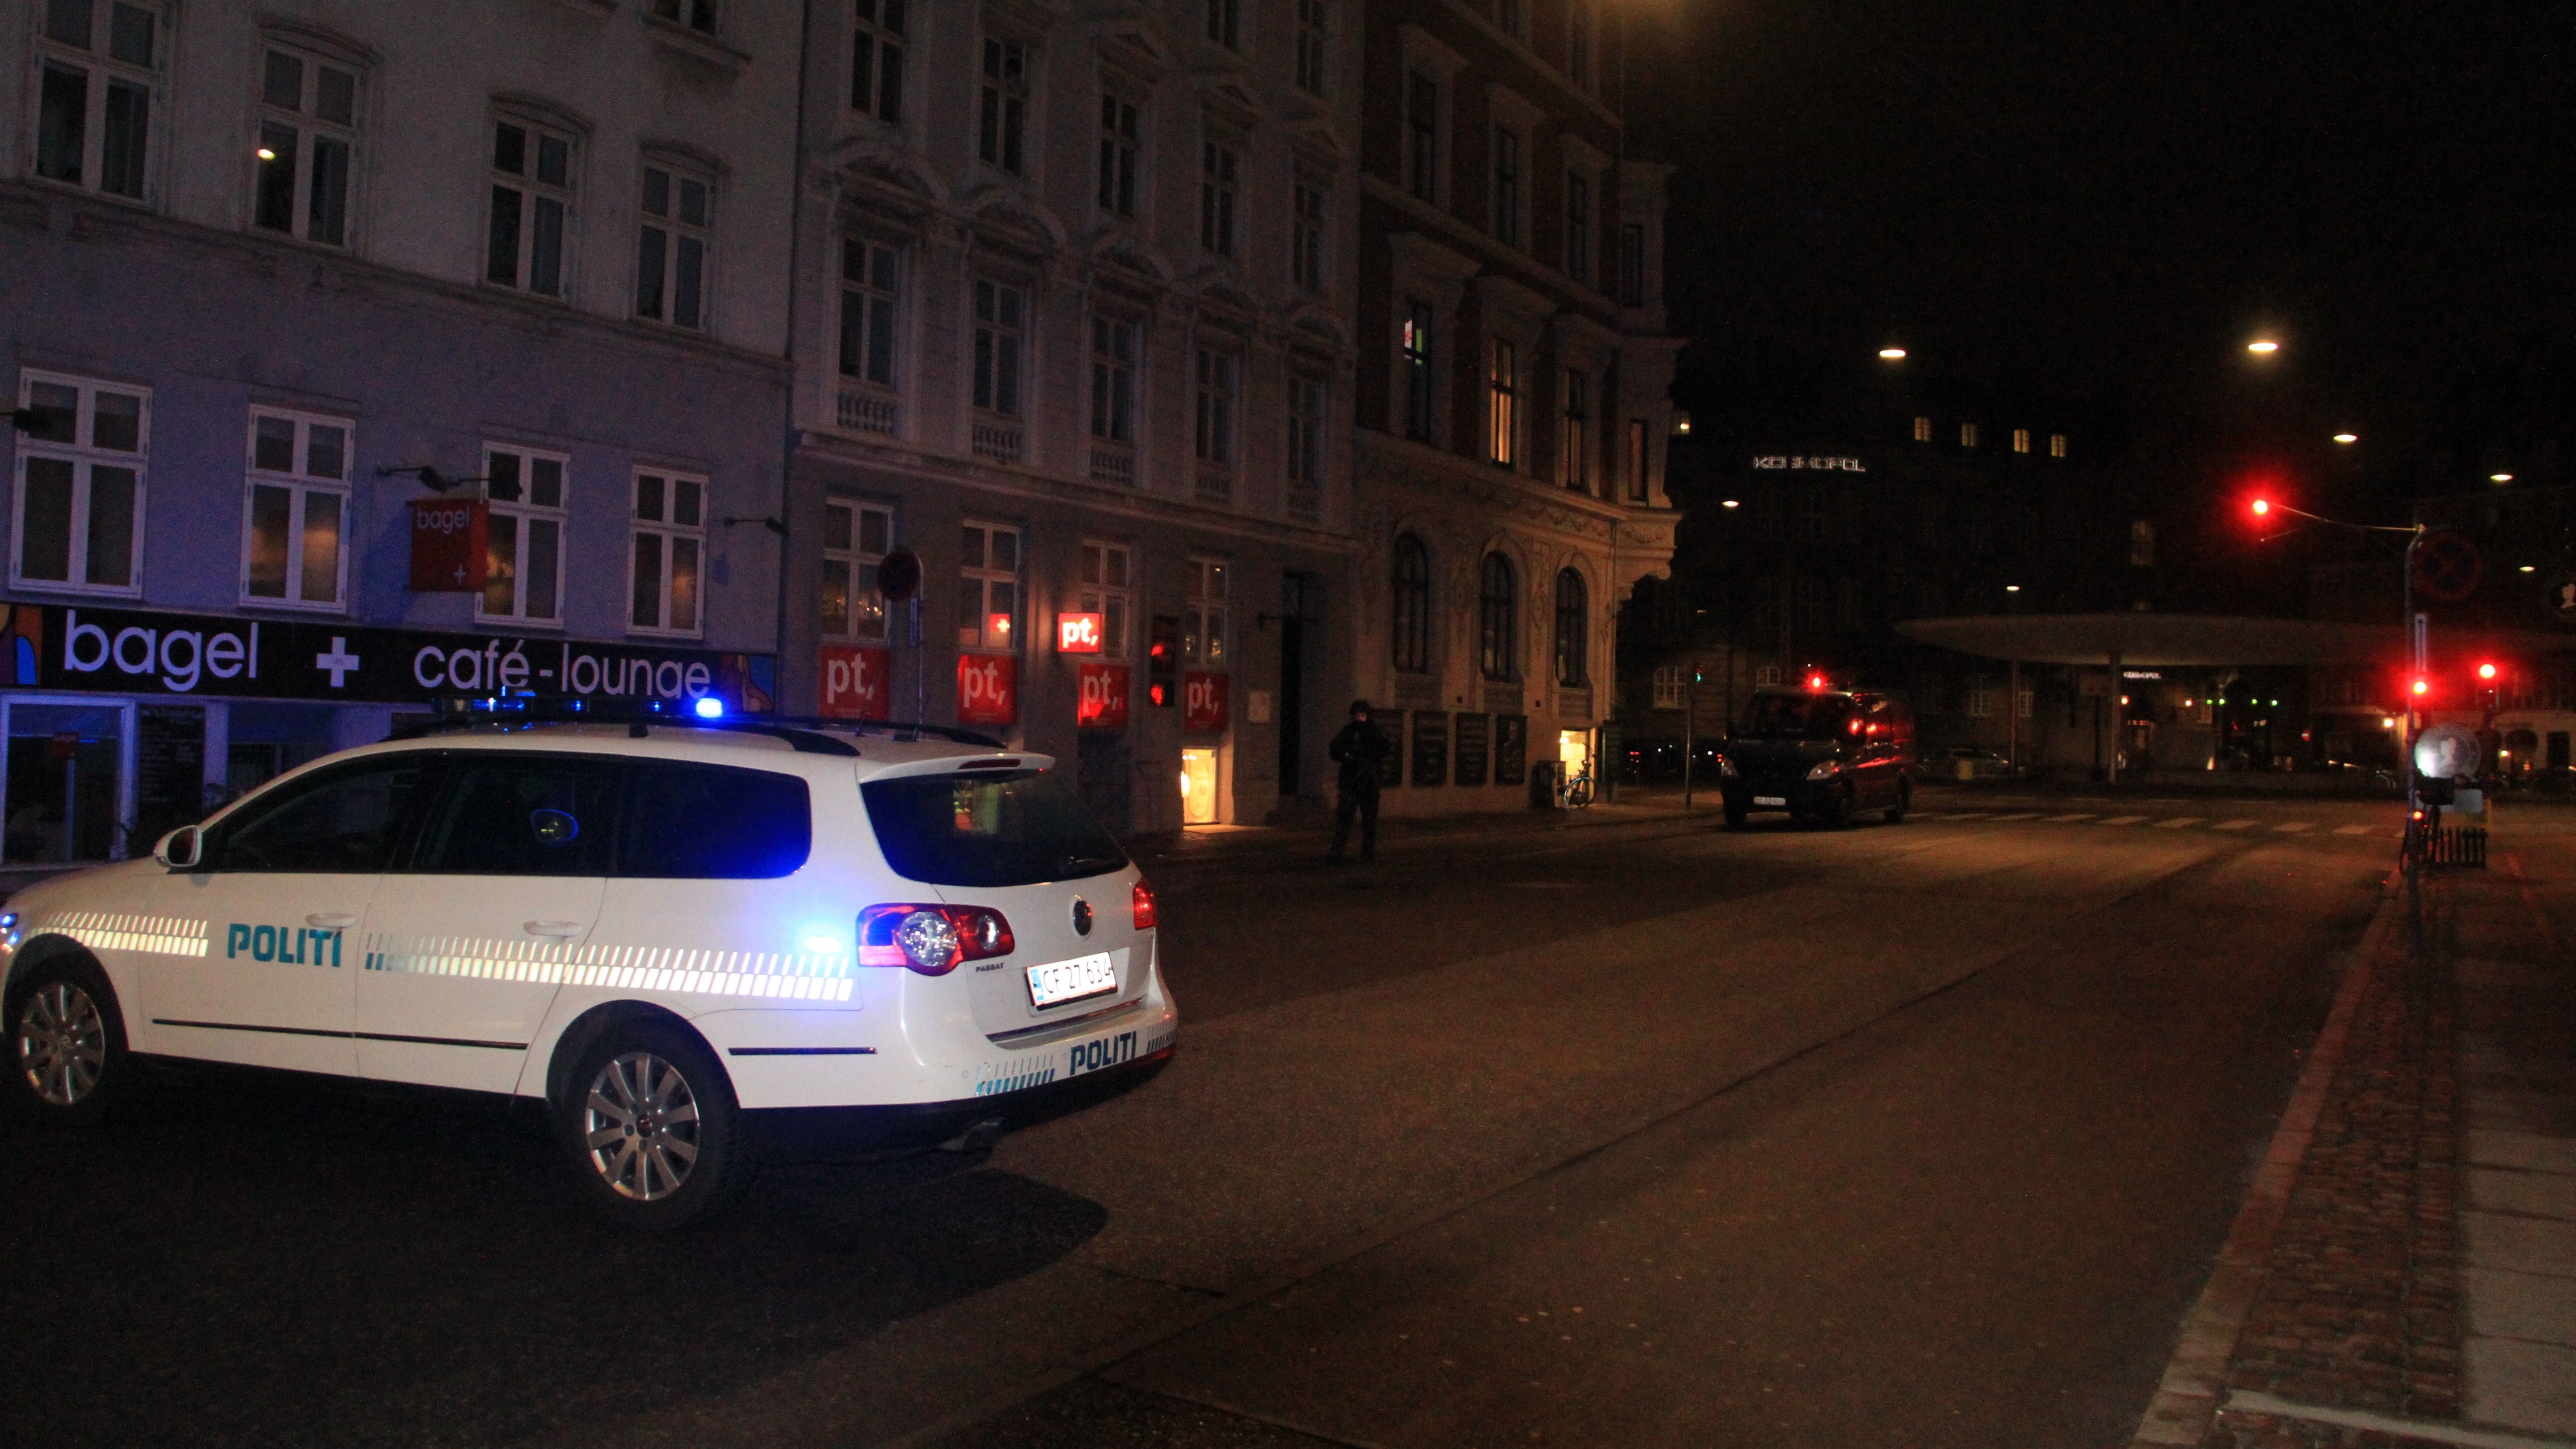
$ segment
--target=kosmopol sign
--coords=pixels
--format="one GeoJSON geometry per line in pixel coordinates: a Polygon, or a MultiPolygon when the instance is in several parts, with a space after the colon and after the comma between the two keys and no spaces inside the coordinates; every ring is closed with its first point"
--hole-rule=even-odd
{"type": "Polygon", "coordinates": [[[405,703],[460,693],[528,692],[549,695],[685,700],[714,695],[734,708],[768,709],[768,697],[751,681],[753,655],[544,638],[482,636],[291,621],[247,620],[146,611],[20,606],[11,610],[9,633],[30,647],[12,649],[0,669],[9,685],[97,691],[405,703]],[[32,657],[35,678],[23,677],[32,657]]]}

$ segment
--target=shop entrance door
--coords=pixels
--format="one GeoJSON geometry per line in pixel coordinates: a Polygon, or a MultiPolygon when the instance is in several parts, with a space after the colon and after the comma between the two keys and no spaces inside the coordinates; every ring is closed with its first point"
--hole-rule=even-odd
{"type": "Polygon", "coordinates": [[[1214,749],[1192,748],[1182,750],[1182,771],[1181,776],[1183,825],[1212,824],[1217,822],[1217,780],[1216,753],[1214,749]]]}
{"type": "Polygon", "coordinates": [[[0,840],[0,858],[10,865],[92,862],[126,858],[129,849],[123,831],[133,807],[128,755],[133,723],[131,702],[55,698],[18,697],[0,701],[0,713],[5,713],[5,840],[0,840]]]}

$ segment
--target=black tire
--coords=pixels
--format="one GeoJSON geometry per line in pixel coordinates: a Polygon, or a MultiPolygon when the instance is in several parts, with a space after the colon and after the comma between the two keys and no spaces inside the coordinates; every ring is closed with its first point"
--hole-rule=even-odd
{"type": "Polygon", "coordinates": [[[751,1176],[740,1126],[739,1108],[728,1077],[696,1036],[666,1021],[640,1020],[608,1028],[581,1053],[554,1108],[558,1136],[586,1196],[611,1219],[635,1230],[668,1231],[703,1221],[737,1201],[751,1176]]]}
{"type": "Polygon", "coordinates": [[[1852,787],[1846,783],[1834,793],[1823,817],[1823,823],[1831,829],[1848,829],[1854,822],[1857,809],[1856,799],[1852,787]]]}
{"type": "Polygon", "coordinates": [[[1884,814],[1885,824],[1898,825],[1902,823],[1910,808],[1911,798],[1911,788],[1910,781],[1900,780],[1894,801],[1884,814]]]}
{"type": "Polygon", "coordinates": [[[22,970],[7,988],[5,1013],[8,1049],[8,1097],[12,1106],[40,1122],[63,1127],[86,1127],[96,1123],[118,1095],[130,1070],[125,1029],[112,985],[97,964],[85,955],[59,954],[22,970]]]}
{"type": "Polygon", "coordinates": [[[1745,828],[1747,822],[1748,812],[1746,807],[1730,804],[1723,807],[1723,816],[1725,827],[1729,829],[1738,830],[1745,828]]]}

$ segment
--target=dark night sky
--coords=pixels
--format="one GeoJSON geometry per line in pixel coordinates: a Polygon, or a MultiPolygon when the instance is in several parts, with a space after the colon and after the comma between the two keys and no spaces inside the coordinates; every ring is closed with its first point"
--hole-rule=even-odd
{"type": "Polygon", "coordinates": [[[1872,353],[1892,341],[1913,349],[1912,385],[1990,396],[2062,396],[2114,418],[2130,464],[2186,491],[2262,459],[2298,477],[2315,502],[2386,509],[2411,492],[2455,491],[2499,465],[2536,480],[2576,481],[2576,287],[2576,4],[2263,3],[2258,0],[1613,0],[1641,6],[1630,152],[1678,163],[1668,273],[1677,329],[1698,340],[1684,361],[1683,400],[1727,438],[1827,429],[1889,383],[1872,353]],[[2264,329],[2286,348],[2267,369],[2250,366],[2242,344],[2264,329]],[[2341,426],[2365,439],[2341,456],[2323,438],[2341,426]]]}

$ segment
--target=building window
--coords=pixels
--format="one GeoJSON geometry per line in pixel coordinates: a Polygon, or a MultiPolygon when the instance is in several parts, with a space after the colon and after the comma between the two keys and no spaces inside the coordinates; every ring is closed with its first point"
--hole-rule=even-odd
{"type": "Polygon", "coordinates": [[[850,102],[852,110],[891,125],[902,121],[906,40],[906,0],[856,0],[850,102]]]}
{"type": "Polygon", "coordinates": [[[1220,559],[1193,556],[1187,563],[1183,628],[1183,659],[1214,668],[1229,663],[1227,644],[1227,605],[1230,589],[1230,564],[1220,559]]]}
{"type": "Polygon", "coordinates": [[[1649,500],[1651,462],[1650,429],[1648,420],[1640,418],[1629,420],[1627,443],[1627,478],[1628,498],[1631,503],[1645,503],[1649,500]]]}
{"type": "Polygon", "coordinates": [[[1651,676],[1651,707],[1659,710],[1683,708],[1686,696],[1685,681],[1685,666],[1674,664],[1657,666],[1651,676]]]}
{"type": "Polygon", "coordinates": [[[1440,82],[1419,71],[1410,71],[1406,79],[1406,122],[1408,139],[1407,184],[1414,197],[1437,204],[1438,194],[1440,82]]]}
{"type": "Polygon", "coordinates": [[[1978,446],[1979,435],[1977,425],[1973,423],[1963,423],[1960,427],[1960,445],[1964,448],[1974,448],[1978,446]]]}
{"type": "Polygon", "coordinates": [[[1196,355],[1195,457],[1203,464],[1220,469],[1231,469],[1234,463],[1238,358],[1235,354],[1200,347],[1196,355]]]}
{"type": "Polygon", "coordinates": [[[895,356],[901,255],[895,247],[853,236],[844,240],[839,365],[841,375],[890,389],[896,384],[895,356]]]}
{"type": "Polygon", "coordinates": [[[1203,0],[1206,38],[1230,49],[1237,48],[1239,36],[1240,0],[1203,0]]]}
{"type": "Polygon", "coordinates": [[[1405,402],[1404,427],[1406,437],[1429,443],[1432,437],[1434,412],[1433,363],[1433,309],[1427,304],[1412,301],[1401,339],[1405,402]]]}
{"type": "Polygon", "coordinates": [[[1312,493],[1322,487],[1322,448],[1326,385],[1321,378],[1298,375],[1289,380],[1287,480],[1293,496],[1296,489],[1312,493]]]}
{"type": "Polygon", "coordinates": [[[257,409],[251,412],[242,597],[244,602],[337,609],[345,596],[346,538],[353,428],[348,420],[257,409]]]}
{"type": "Polygon", "coordinates": [[[547,623],[559,622],[567,504],[568,457],[513,448],[486,447],[484,494],[489,503],[486,585],[476,614],[479,620],[509,619],[547,623]]]}
{"type": "Polygon", "coordinates": [[[1306,292],[1320,292],[1324,286],[1324,261],[1327,208],[1326,192],[1320,187],[1299,180],[1293,187],[1293,210],[1291,260],[1293,285],[1306,292]]]}
{"type": "Polygon", "coordinates": [[[1096,317],[1092,320],[1092,383],[1091,436],[1102,441],[1125,444],[1134,442],[1136,358],[1136,324],[1127,321],[1096,317]]]}
{"type": "Polygon", "coordinates": [[[1493,135],[1492,232],[1505,245],[1519,247],[1522,237],[1521,140],[1518,133],[1497,126],[1493,135]]]}
{"type": "Polygon", "coordinates": [[[704,328],[707,261],[711,253],[713,183],[703,177],[659,164],[645,165],[638,250],[636,316],[692,330],[704,328]]]}
{"type": "Polygon", "coordinates": [[[1588,587],[1582,575],[1569,566],[1560,571],[1556,579],[1555,602],[1555,680],[1560,686],[1579,687],[1588,684],[1588,634],[1589,626],[1588,587]]]}
{"type": "Polygon", "coordinates": [[[704,548],[704,511],[706,483],[703,478],[639,471],[634,476],[629,626],[637,633],[696,635],[700,630],[701,564],[704,548]]]}
{"type": "Polygon", "coordinates": [[[356,74],[349,69],[279,49],[265,52],[253,219],[260,228],[331,246],[347,245],[349,190],[356,136],[356,74]]]}
{"type": "Polygon", "coordinates": [[[1232,257],[1236,248],[1236,198],[1238,174],[1238,157],[1233,147],[1211,140],[1202,143],[1202,249],[1218,256],[1232,257]]]}
{"type": "Polygon", "coordinates": [[[1565,262],[1567,274],[1576,281],[1588,285],[1592,278],[1590,247],[1592,239],[1591,183],[1589,177],[1578,171],[1569,171],[1566,180],[1566,223],[1565,262]]]}
{"type": "Polygon", "coordinates": [[[1017,649],[1020,602],[1019,572],[1021,535],[1016,528],[969,522],[963,526],[957,638],[961,649],[1001,651],[1017,649]]]}
{"type": "Polygon", "coordinates": [[[1591,489],[1591,455],[1588,425],[1590,377],[1581,371],[1569,370],[1564,374],[1563,409],[1559,432],[1561,481],[1568,490],[1588,493],[1591,489]]]}
{"type": "Polygon", "coordinates": [[[1568,20],[1567,75],[1579,87],[1588,90],[1593,87],[1594,13],[1591,0],[1568,0],[1568,20]]]}
{"type": "Polygon", "coordinates": [[[1489,681],[1507,681],[1517,677],[1516,660],[1517,596],[1516,573],[1508,559],[1498,553],[1487,553],[1480,568],[1479,609],[1479,659],[1482,676],[1489,681]]]}
{"type": "Polygon", "coordinates": [[[40,34],[36,168],[42,178],[139,200],[145,195],[151,127],[151,111],[160,60],[161,13],[156,7],[105,0],[47,0],[40,34]]]}
{"type": "Polygon", "coordinates": [[[1623,223],[1620,229],[1619,279],[1621,304],[1632,307],[1644,305],[1646,297],[1646,243],[1645,228],[1640,223],[1623,223]]]}
{"type": "Polygon", "coordinates": [[[1326,87],[1326,68],[1329,19],[1327,0],[1297,0],[1297,24],[1295,82],[1299,89],[1318,97],[1324,95],[1326,87]]]}
{"type": "Polygon", "coordinates": [[[1131,549],[1126,545],[1087,540],[1082,545],[1077,611],[1101,615],[1101,654],[1108,658],[1125,658],[1128,652],[1128,623],[1132,614],[1134,577],[1131,549]]]}
{"type": "Polygon", "coordinates": [[[1101,97],[1101,124],[1098,145],[1097,202],[1102,210],[1121,216],[1135,216],[1140,127],[1138,107],[1109,93],[1101,97]]]}
{"type": "Polygon", "coordinates": [[[1916,442],[1931,442],[1933,437],[1933,421],[1931,417],[1918,415],[1913,421],[1913,437],[1916,442]]]}
{"type": "Polygon", "coordinates": [[[18,403],[23,413],[17,475],[14,583],[123,594],[139,592],[135,568],[142,519],[149,438],[149,392],[69,377],[25,374],[18,403]]]}
{"type": "Polygon", "coordinates": [[[2062,459],[2068,456],[2067,448],[2068,440],[2065,434],[2060,433],[2049,436],[2049,457],[2062,459]]]}
{"type": "Polygon", "coordinates": [[[1510,468],[1516,464],[1517,412],[1517,369],[1515,344],[1509,340],[1497,338],[1489,342],[1489,459],[1499,466],[1510,468]]]}
{"type": "Polygon", "coordinates": [[[974,334],[974,365],[973,398],[975,407],[1013,418],[1020,414],[1025,301],[1022,289],[979,279],[973,286],[974,334]]]}
{"type": "Polygon", "coordinates": [[[2153,567],[2156,560],[2156,537],[2153,522],[2146,520],[2134,520],[2130,526],[2129,535],[2129,562],[2134,567],[2153,567]]]}
{"type": "Polygon", "coordinates": [[[653,0],[653,13],[657,16],[705,34],[713,34],[716,29],[716,12],[713,0],[653,0]]]}
{"type": "Polygon", "coordinates": [[[494,122],[490,174],[486,281],[544,296],[563,296],[567,269],[567,222],[573,202],[573,137],[558,130],[512,117],[494,122]]]}
{"type": "Polygon", "coordinates": [[[979,118],[979,158],[984,162],[1016,176],[1022,172],[1024,135],[1028,96],[1024,42],[1019,40],[987,38],[983,44],[983,74],[979,118]]]}
{"type": "Polygon", "coordinates": [[[2027,454],[2031,452],[2031,432],[2026,429],[2014,429],[2012,435],[2012,450],[2018,454],[2027,454]]]}
{"type": "Polygon", "coordinates": [[[1496,0],[1495,11],[1495,21],[1498,28],[1517,39],[1526,40],[1528,34],[1527,7],[1526,0],[1496,0]]]}
{"type": "Polygon", "coordinates": [[[1989,677],[1982,675],[1971,675],[1966,692],[1963,713],[1970,718],[1988,718],[1993,715],[1995,690],[1989,677]]]}
{"type": "Polygon", "coordinates": [[[885,637],[885,608],[878,590],[878,566],[891,547],[891,513],[886,509],[858,503],[830,501],[825,504],[821,580],[821,633],[828,639],[881,639],[885,637]]]}
{"type": "Polygon", "coordinates": [[[1427,548],[1419,538],[1407,532],[1395,540],[1391,585],[1391,636],[1394,667],[1402,673],[1427,673],[1430,665],[1430,564],[1427,548]]]}

